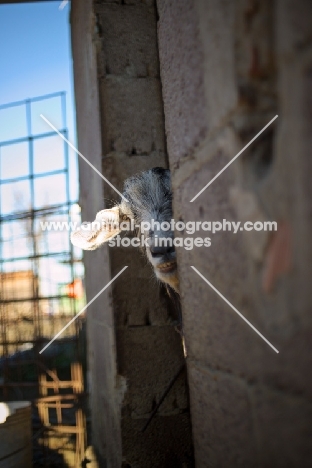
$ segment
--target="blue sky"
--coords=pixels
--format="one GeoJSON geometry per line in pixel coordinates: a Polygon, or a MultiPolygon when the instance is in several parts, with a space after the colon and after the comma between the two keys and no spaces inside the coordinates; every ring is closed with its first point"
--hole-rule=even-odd
{"type": "MultiPolygon", "coordinates": [[[[70,3],[62,10],[58,10],[61,1],[7,5],[0,5],[0,105],[61,91],[67,91],[67,125],[69,129],[69,139],[76,147],[73,101],[72,66],[69,17],[70,3]]],[[[26,175],[28,170],[28,151],[27,142],[19,145],[1,148],[0,170],[3,178],[8,178],[26,175]]],[[[34,146],[36,171],[42,172],[57,168],[57,161],[62,159],[60,146],[61,140],[56,136],[51,138],[44,148],[39,140],[34,146]]],[[[25,131],[23,108],[14,108],[9,111],[0,111],[0,141],[26,136],[25,131]]],[[[4,243],[2,254],[7,257],[14,256],[14,252],[23,255],[29,253],[29,247],[23,239],[23,226],[19,222],[14,228],[13,223],[3,227],[8,230],[7,239],[3,239],[4,243]]],[[[22,181],[19,186],[7,185],[2,186],[2,214],[14,210],[15,199],[17,194],[27,210],[27,189],[22,186],[28,183],[22,181]]],[[[33,118],[37,131],[33,127],[33,134],[52,131],[40,118],[41,111],[52,123],[56,123],[56,103],[49,107],[45,103],[33,107],[33,118]]],[[[54,199],[58,194],[52,178],[38,179],[38,203],[51,203],[60,201],[54,199]]],[[[73,200],[78,197],[77,156],[71,149],[69,155],[70,164],[71,194],[73,200]]],[[[58,272],[53,288],[57,290],[58,280],[67,281],[68,267],[58,265],[56,261],[50,260],[49,269],[58,272]]],[[[64,242],[68,242],[68,233],[60,233],[55,236],[53,245],[56,250],[64,248],[64,242]]],[[[15,264],[19,269],[30,268],[27,260],[27,265],[15,264]]],[[[58,188],[60,193],[60,184],[56,183],[58,188]]],[[[5,231],[1,234],[5,237],[5,231]]]]}
{"type": "MultiPolygon", "coordinates": [[[[65,90],[67,94],[67,125],[69,129],[69,140],[75,144],[74,106],[72,76],[72,61],[70,39],[70,26],[69,21],[70,3],[67,4],[63,10],[59,10],[60,2],[53,2],[24,3],[9,5],[0,5],[0,105],[12,102],[65,90]]],[[[77,199],[77,157],[71,150],[70,154],[71,184],[72,197],[77,199]]],[[[12,128],[8,135],[11,139],[13,132],[18,133],[22,124],[17,117],[12,118],[12,128]]],[[[46,127],[46,131],[50,131],[50,128],[46,127]]],[[[53,114],[50,119],[53,123],[53,114]]],[[[49,118],[48,111],[45,116],[49,118]]],[[[1,134],[0,139],[4,139],[1,134]]]]}
{"type": "MultiPolygon", "coordinates": [[[[0,105],[12,102],[60,91],[67,91],[67,124],[69,128],[69,139],[75,144],[74,106],[72,76],[72,63],[70,39],[70,27],[69,22],[70,2],[63,10],[59,10],[60,2],[43,2],[7,5],[0,5],[0,105]]],[[[77,193],[77,179],[76,156],[71,153],[72,187],[73,196],[77,193]]],[[[16,119],[14,127],[18,127],[16,119]]],[[[45,131],[51,131],[48,127],[45,131]]]]}
{"type": "Polygon", "coordinates": [[[59,2],[30,3],[9,5],[0,5],[0,65],[1,69],[0,78],[0,104],[58,91],[67,90],[71,99],[71,62],[69,16],[69,4],[62,10],[58,10],[59,2]]]}

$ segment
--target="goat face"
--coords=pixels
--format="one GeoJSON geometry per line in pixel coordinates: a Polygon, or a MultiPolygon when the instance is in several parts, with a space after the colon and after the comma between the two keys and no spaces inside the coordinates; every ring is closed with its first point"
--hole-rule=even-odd
{"type": "Polygon", "coordinates": [[[144,236],[146,255],[153,268],[157,278],[178,292],[178,283],[176,259],[176,254],[173,244],[173,232],[170,224],[172,217],[172,196],[170,180],[170,170],[156,167],[150,170],[142,172],[127,179],[124,184],[124,198],[114,208],[100,211],[96,216],[96,223],[85,224],[83,230],[74,231],[71,236],[72,243],[86,250],[94,250],[120,233],[119,224],[126,220],[132,221],[129,225],[135,226],[140,237],[144,236]],[[149,225],[148,229],[141,228],[149,225]],[[100,226],[104,221],[104,227],[100,226]]]}

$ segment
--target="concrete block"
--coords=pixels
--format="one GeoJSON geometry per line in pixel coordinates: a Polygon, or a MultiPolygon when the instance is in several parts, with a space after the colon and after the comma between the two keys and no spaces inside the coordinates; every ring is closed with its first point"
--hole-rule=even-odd
{"type": "Polygon", "coordinates": [[[231,375],[197,368],[189,361],[188,366],[193,435],[196,465],[198,468],[217,467],[258,467],[256,448],[253,432],[252,412],[246,385],[231,375]]]}
{"type": "MultiPolygon", "coordinates": [[[[272,52],[274,46],[274,29],[276,25],[276,20],[274,17],[274,4],[271,2],[262,2],[257,5],[244,0],[240,0],[235,6],[235,37],[236,41],[235,48],[236,55],[235,58],[238,77],[238,83],[241,84],[243,79],[247,79],[250,85],[262,86],[258,82],[262,80],[264,85],[273,76],[274,72],[273,66],[274,56],[272,52]]],[[[257,103],[257,110],[259,110],[257,96],[255,96],[257,103]]]]}
{"type": "Polygon", "coordinates": [[[136,467],[167,468],[179,467],[188,468],[194,468],[190,427],[189,414],[182,414],[163,417],[156,416],[146,431],[142,434],[141,429],[144,424],[144,419],[135,420],[125,416],[122,420],[124,459],[128,466],[136,467]]]}
{"type": "MultiPolygon", "coordinates": [[[[145,171],[154,167],[167,167],[166,154],[160,150],[158,151],[153,151],[148,155],[130,155],[126,153],[110,152],[103,159],[102,166],[104,176],[122,193],[124,182],[127,178],[141,171],[145,171]]],[[[109,199],[119,201],[120,197],[111,187],[105,184],[105,196],[109,199]]]]}
{"type": "Polygon", "coordinates": [[[102,50],[99,59],[103,75],[116,75],[130,77],[159,77],[159,70],[157,46],[157,34],[155,16],[155,10],[142,2],[135,1],[135,4],[131,3],[129,7],[122,5],[112,5],[108,4],[100,5],[96,5],[95,10],[98,15],[100,27],[100,37],[102,46],[102,50]]]}
{"type": "Polygon", "coordinates": [[[256,429],[259,439],[259,462],[260,466],[267,467],[273,466],[278,468],[291,467],[307,467],[311,464],[312,452],[311,440],[312,434],[312,405],[311,401],[306,401],[299,396],[288,395],[282,392],[269,390],[263,386],[255,386],[252,391],[253,410],[256,429]]]}
{"type": "Polygon", "coordinates": [[[309,0],[287,0],[286,2],[282,0],[278,0],[276,9],[277,37],[277,50],[279,57],[286,61],[300,53],[308,44],[311,44],[312,37],[311,26],[312,5],[309,0]]]}
{"type": "MultiPolygon", "coordinates": [[[[182,344],[180,335],[172,327],[166,326],[164,327],[137,327],[117,329],[117,349],[119,368],[119,373],[127,379],[127,391],[123,403],[124,410],[133,417],[146,417],[152,410],[167,387],[172,378],[178,370],[183,360],[182,344]]],[[[180,380],[168,395],[160,409],[160,414],[170,414],[179,412],[186,407],[180,408],[178,404],[184,405],[183,399],[177,397],[181,392],[185,394],[185,373],[184,378],[180,380]]]]}
{"type": "MultiPolygon", "coordinates": [[[[119,4],[121,5],[123,0],[104,0],[102,3],[103,5],[106,4],[110,5],[113,4],[119,4]]],[[[97,0],[99,1],[95,2],[95,7],[97,8],[101,6],[102,6],[101,4],[101,0],[97,0]]]]}
{"type": "Polygon", "coordinates": [[[149,7],[154,7],[156,2],[156,0],[124,0],[125,5],[141,5],[141,4],[145,5],[149,7]]]}
{"type": "Polygon", "coordinates": [[[159,285],[153,275],[153,271],[151,267],[148,263],[143,253],[139,248],[129,247],[115,247],[110,249],[111,259],[111,263],[113,266],[113,275],[122,269],[124,265],[128,265],[128,269],[124,272],[123,276],[113,287],[113,291],[115,318],[115,325],[119,327],[128,327],[170,324],[175,319],[174,310],[171,310],[171,315],[165,289],[159,285]]]}
{"type": "MultiPolygon", "coordinates": [[[[292,276],[280,278],[276,290],[270,295],[264,294],[262,287],[262,264],[255,262],[251,256],[249,247],[246,242],[247,233],[219,232],[211,236],[209,231],[204,234],[211,237],[211,246],[198,248],[188,251],[181,247],[177,249],[185,336],[188,354],[192,360],[217,368],[229,369],[237,375],[252,379],[262,380],[270,385],[274,385],[311,396],[312,382],[309,370],[312,364],[308,343],[311,332],[310,316],[305,317],[309,296],[307,285],[305,279],[303,257],[297,272],[302,271],[300,286],[303,291],[303,297],[296,294],[292,276]],[[241,313],[248,320],[279,350],[281,354],[276,354],[206,283],[191,270],[190,265],[194,265],[241,313]],[[304,328],[300,329],[294,315],[305,323],[304,328]]],[[[226,161],[222,155],[218,154],[176,187],[174,201],[175,217],[184,221],[222,220],[239,221],[229,202],[229,189],[234,181],[233,167],[228,168],[195,202],[189,204],[189,199],[202,187],[225,165],[226,161]]],[[[309,263],[305,270],[308,278],[309,263]]],[[[302,224],[298,221],[298,227],[302,224]]]]}
{"type": "Polygon", "coordinates": [[[311,100],[310,96],[312,87],[311,59],[312,55],[311,49],[307,49],[302,55],[297,54],[294,60],[285,61],[280,64],[280,105],[283,118],[279,123],[277,135],[276,154],[274,163],[275,169],[272,175],[273,180],[278,182],[277,186],[277,198],[283,217],[290,223],[292,234],[292,248],[293,266],[288,291],[297,291],[292,308],[292,317],[296,317],[296,324],[300,323],[302,328],[311,328],[312,315],[306,313],[312,302],[311,276],[312,272],[312,246],[310,241],[312,225],[310,216],[312,191],[309,175],[312,168],[309,152],[311,147],[311,129],[312,125],[311,112],[311,100]],[[294,157],[295,152],[302,163],[298,164],[298,159],[294,157]]]}
{"type": "MultiPolygon", "coordinates": [[[[183,237],[192,237],[211,238],[211,247],[194,247],[191,251],[181,247],[177,249],[182,283],[192,277],[192,282],[196,282],[190,272],[190,265],[195,265],[204,275],[207,274],[218,289],[226,284],[227,293],[232,295],[232,300],[240,300],[241,282],[245,281],[248,274],[243,243],[243,238],[240,229],[235,235],[233,225],[231,225],[231,231],[219,231],[214,233],[210,230],[201,229],[193,234],[183,233],[183,237]]],[[[231,166],[223,173],[192,203],[190,201],[197,193],[203,187],[229,162],[224,153],[217,151],[210,161],[203,165],[175,188],[174,207],[175,219],[180,219],[186,223],[192,222],[197,223],[220,222],[220,229],[223,225],[223,220],[231,223],[238,221],[229,199],[230,188],[234,182],[234,171],[231,166]]],[[[186,284],[181,289],[183,298],[184,288],[188,286],[186,284]]],[[[180,235],[176,231],[176,236],[180,235]]]]}
{"type": "Polygon", "coordinates": [[[198,20],[192,0],[181,0],[177,2],[173,0],[160,0],[157,2],[160,20],[158,24],[159,52],[164,104],[166,119],[166,130],[168,150],[172,167],[181,163],[181,159],[192,154],[194,150],[200,143],[207,133],[209,125],[206,118],[206,105],[204,71],[204,54],[199,32],[198,20]]]}
{"type": "Polygon", "coordinates": [[[216,2],[213,0],[194,0],[199,27],[200,39],[203,47],[204,63],[204,82],[206,101],[206,118],[210,132],[217,127],[220,123],[235,107],[237,103],[237,90],[235,60],[235,50],[234,52],[236,31],[235,30],[235,4],[229,0],[223,0],[216,2]]]}
{"type": "MultiPolygon", "coordinates": [[[[253,289],[249,277],[250,271],[244,248],[244,239],[241,232],[218,232],[214,234],[210,231],[201,230],[192,236],[184,233],[184,237],[210,237],[211,247],[195,247],[190,252],[180,247],[177,252],[182,295],[183,319],[187,349],[190,357],[202,363],[227,369],[232,367],[238,372],[256,372],[254,357],[260,353],[259,348],[270,355],[270,350],[241,319],[189,266],[194,266],[248,319],[255,325],[260,325],[247,292],[253,289]]],[[[225,166],[227,159],[223,154],[217,153],[213,159],[195,172],[176,189],[176,196],[174,200],[175,216],[185,222],[192,221],[238,221],[229,201],[229,189],[234,181],[233,168],[229,168],[191,204],[190,200],[200,188],[204,187],[221,168],[225,166]]]]}
{"type": "MultiPolygon", "coordinates": [[[[104,0],[102,3],[103,4],[110,4],[129,5],[145,5],[149,7],[153,7],[155,4],[155,0],[104,0]]],[[[97,5],[101,5],[101,1],[102,0],[98,0],[98,1],[97,5]]]]}
{"type": "Polygon", "coordinates": [[[149,154],[153,151],[165,151],[165,140],[163,128],[163,115],[160,84],[159,80],[152,78],[141,78],[143,79],[109,77],[101,84],[102,110],[105,123],[103,127],[103,147],[106,154],[112,151],[124,152],[132,156],[149,154]]]}

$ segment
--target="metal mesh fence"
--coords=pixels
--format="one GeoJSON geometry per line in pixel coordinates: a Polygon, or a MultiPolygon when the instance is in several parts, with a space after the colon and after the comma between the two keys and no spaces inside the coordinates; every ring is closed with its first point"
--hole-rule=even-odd
{"type": "Polygon", "coordinates": [[[39,114],[45,115],[63,136],[68,137],[66,122],[66,97],[64,92],[48,95],[0,106],[0,396],[3,400],[33,398],[38,395],[38,378],[43,368],[57,368],[61,374],[69,372],[71,361],[80,359],[79,340],[83,317],[79,317],[46,352],[38,354],[43,347],[84,306],[83,269],[81,255],[70,243],[68,228],[57,230],[45,223],[68,223],[79,220],[79,206],[70,194],[69,151],[67,143],[55,132],[50,130],[39,114]]]}

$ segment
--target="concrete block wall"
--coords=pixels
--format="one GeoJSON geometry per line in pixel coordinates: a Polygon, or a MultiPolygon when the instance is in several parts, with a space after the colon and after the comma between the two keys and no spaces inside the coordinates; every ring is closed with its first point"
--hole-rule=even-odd
{"type": "MultiPolygon", "coordinates": [[[[180,335],[175,330],[176,311],[166,294],[153,277],[153,273],[142,253],[134,248],[106,248],[85,254],[87,298],[91,299],[101,288],[127,264],[129,268],[119,277],[110,289],[94,302],[87,312],[90,376],[90,394],[93,441],[101,467],[191,467],[193,458],[186,372],[180,376],[145,433],[141,429],[184,359],[180,335]]],[[[72,27],[79,148],[118,190],[122,191],[124,180],[134,173],[157,166],[167,167],[162,97],[159,71],[155,1],[84,1],[76,0],[72,5],[72,27]]],[[[92,220],[97,210],[112,206],[120,197],[98,176],[81,161],[80,168],[81,200],[83,220],[92,220]]]]}
{"type": "Polygon", "coordinates": [[[277,233],[251,232],[219,232],[211,235],[211,248],[178,249],[178,258],[185,338],[188,354],[187,360],[196,467],[307,467],[311,464],[312,409],[311,346],[312,327],[311,310],[312,301],[311,208],[311,101],[312,27],[311,2],[303,0],[248,1],[212,0],[157,0],[159,52],[169,164],[173,177],[174,217],[186,221],[220,221],[273,220],[278,222],[277,233]],[[190,200],[278,113],[278,119],[227,170],[191,204],[190,200]],[[229,307],[189,266],[195,266],[278,350],[278,355],[250,328],[229,307]]]}

